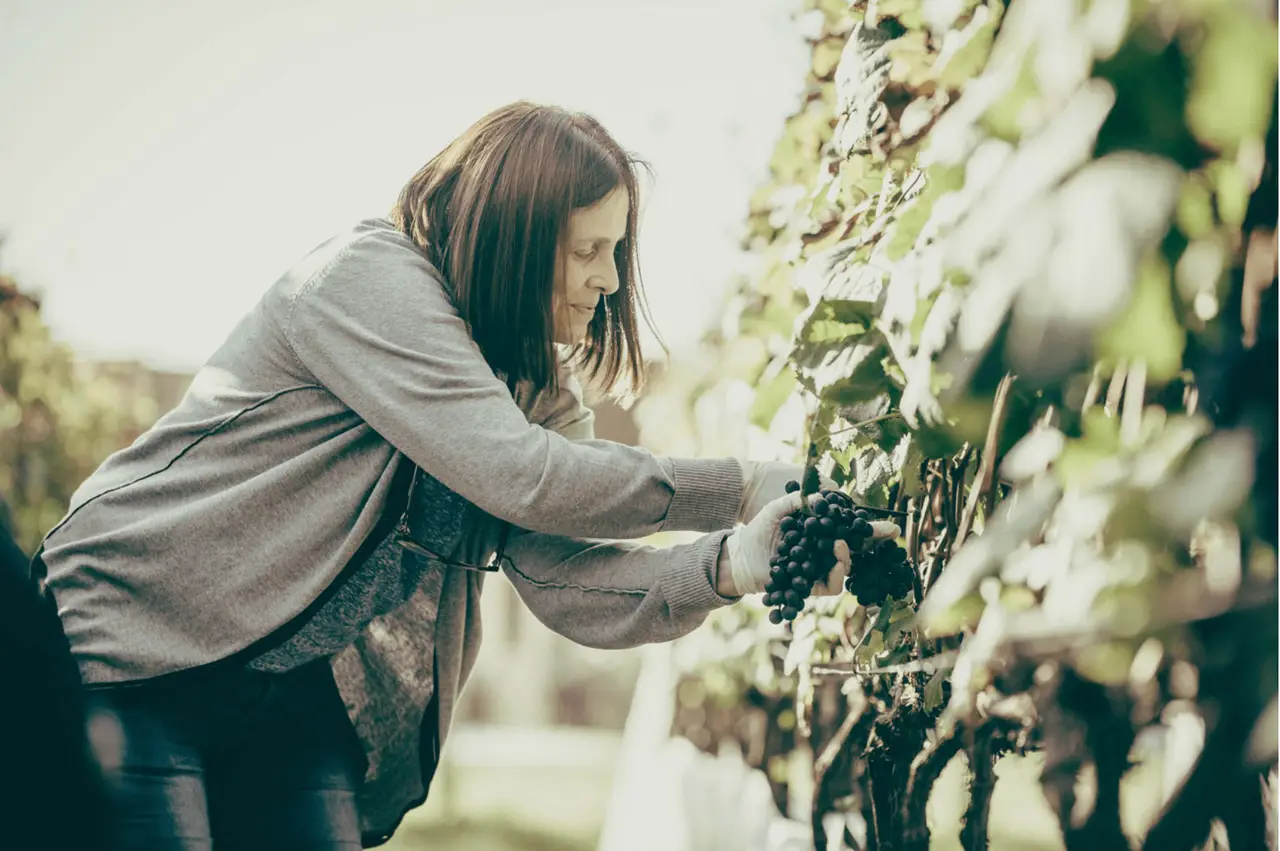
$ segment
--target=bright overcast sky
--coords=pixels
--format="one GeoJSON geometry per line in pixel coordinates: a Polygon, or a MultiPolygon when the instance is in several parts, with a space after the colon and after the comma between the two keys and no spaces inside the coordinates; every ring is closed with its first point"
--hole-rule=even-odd
{"type": "Polygon", "coordinates": [[[736,244],[750,192],[761,179],[783,119],[797,104],[807,53],[791,14],[795,0],[265,0],[0,0],[0,228],[10,232],[0,263],[26,286],[45,291],[47,317],[58,335],[89,357],[137,357],[157,366],[188,370],[199,365],[274,278],[307,250],[360,218],[385,214],[402,183],[444,144],[486,111],[518,97],[591,111],[629,148],[653,164],[658,180],[646,207],[641,236],[642,267],[658,326],[670,344],[692,339],[707,325],[738,260],[736,244]]]}

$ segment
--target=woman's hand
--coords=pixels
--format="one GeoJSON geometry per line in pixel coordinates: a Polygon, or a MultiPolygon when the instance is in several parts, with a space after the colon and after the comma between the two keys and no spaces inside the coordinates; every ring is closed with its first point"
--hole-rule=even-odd
{"type": "MultiPolygon", "coordinates": [[[[803,503],[800,492],[793,492],[765,504],[749,523],[737,529],[726,538],[718,563],[717,590],[722,596],[733,597],[762,592],[769,580],[771,558],[776,551],[782,535],[779,525],[784,517],[801,509],[803,503]]],[[[815,583],[810,596],[831,596],[841,592],[851,564],[851,553],[845,541],[834,541],[833,548],[836,564],[825,578],[815,583]]],[[[902,533],[896,524],[886,521],[872,522],[872,539],[896,538],[902,533]]],[[[820,498],[815,494],[810,497],[811,504],[820,498]]]]}
{"type": "MultiPolygon", "coordinates": [[[[775,462],[755,462],[740,460],[744,476],[744,488],[743,499],[739,510],[738,523],[750,523],[761,511],[765,505],[786,495],[785,487],[788,481],[802,481],[805,466],[798,464],[775,462]]],[[[836,489],[836,484],[826,477],[821,477],[821,487],[827,489],[836,489]]]]}

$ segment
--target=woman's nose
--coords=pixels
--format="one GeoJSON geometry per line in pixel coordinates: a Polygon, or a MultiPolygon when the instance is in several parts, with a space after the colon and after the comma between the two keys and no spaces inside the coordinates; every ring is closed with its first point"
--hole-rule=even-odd
{"type": "Polygon", "coordinates": [[[607,270],[600,274],[593,276],[590,280],[591,284],[604,295],[609,295],[615,293],[619,288],[619,278],[615,264],[610,262],[607,270]]]}

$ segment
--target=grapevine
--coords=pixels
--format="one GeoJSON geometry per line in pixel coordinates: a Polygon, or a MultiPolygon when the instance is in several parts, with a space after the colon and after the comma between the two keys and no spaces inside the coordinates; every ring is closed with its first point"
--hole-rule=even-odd
{"type": "MultiPolygon", "coordinates": [[[[773,608],[768,619],[775,624],[796,619],[816,582],[829,574],[835,565],[834,541],[843,541],[849,548],[852,563],[844,588],[864,606],[881,606],[888,599],[903,600],[912,589],[912,567],[907,561],[905,551],[893,540],[872,541],[873,511],[855,505],[852,499],[840,491],[821,489],[807,511],[796,511],[780,522],[781,539],[776,554],[770,562],[770,579],[765,589],[765,603],[773,608]]],[[[789,494],[802,488],[797,480],[786,484],[789,494]]]]}
{"type": "MultiPolygon", "coordinates": [[[[748,219],[748,243],[763,271],[741,284],[686,376],[673,369],[665,391],[698,401],[698,445],[716,453],[724,429],[702,428],[708,404],[752,387],[749,438],[807,458],[804,493],[821,474],[833,479],[853,510],[889,511],[903,523],[897,574],[863,548],[853,557],[847,597],[807,600],[811,553],[803,514],[777,574],[762,617],[734,622],[769,651],[735,672],[747,692],[769,693],[768,747],[745,749],[779,789],[791,786],[780,741],[811,752],[812,799],[776,794],[782,813],[811,825],[815,848],[926,849],[931,843],[925,808],[948,762],[963,757],[968,775],[959,835],[965,851],[1027,838],[993,807],[997,761],[1035,750],[1043,763],[1038,791],[1058,821],[1044,841],[1075,849],[1194,849],[1216,828],[1237,848],[1264,847],[1275,826],[1260,793],[1277,762],[1276,423],[1276,10],[1247,2],[1041,3],[808,0],[812,62],[802,103],[788,122],[748,219]],[[1151,811],[1121,818],[1122,786],[1146,761],[1170,758],[1173,722],[1189,716],[1206,728],[1185,778],[1172,783],[1151,811]],[[1086,808],[1077,795],[1086,777],[1094,789],[1086,808]],[[781,695],[793,698],[792,716],[776,709],[781,695]]],[[[690,666],[685,681],[711,678],[708,666],[690,666]]]]}

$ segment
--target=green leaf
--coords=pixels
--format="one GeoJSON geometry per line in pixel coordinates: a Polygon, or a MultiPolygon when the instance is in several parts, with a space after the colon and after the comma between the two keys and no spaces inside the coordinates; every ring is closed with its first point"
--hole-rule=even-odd
{"type": "Polygon", "coordinates": [[[799,376],[827,405],[846,405],[873,399],[891,386],[883,368],[883,361],[887,354],[883,338],[878,332],[872,332],[844,343],[798,344],[790,356],[799,376]]]}
{"type": "Polygon", "coordinates": [[[759,428],[767,430],[781,407],[796,389],[797,383],[795,374],[789,365],[785,364],[758,389],[748,415],[751,423],[759,428]]]}
{"type": "Polygon", "coordinates": [[[1067,440],[1053,469],[1055,474],[1065,488],[1087,481],[1096,465],[1113,457],[1120,447],[1119,423],[1117,418],[1109,415],[1099,406],[1093,406],[1083,416],[1081,421],[1082,437],[1067,440]]]}
{"type": "Polygon", "coordinates": [[[986,66],[1004,10],[1003,4],[997,1],[978,7],[962,31],[948,35],[948,39],[955,39],[960,46],[954,48],[946,62],[935,72],[939,86],[958,91],[986,66]]]}
{"type": "Polygon", "coordinates": [[[908,430],[901,416],[892,410],[900,396],[893,387],[869,399],[838,407],[839,419],[833,421],[834,430],[829,437],[832,448],[847,448],[854,443],[872,443],[888,453],[895,447],[908,430]]]}
{"type": "Polygon", "coordinates": [[[825,299],[818,302],[806,320],[796,338],[803,343],[818,347],[828,343],[843,343],[851,338],[866,335],[874,320],[875,312],[873,302],[841,299],[825,299]]]}
{"type": "Polygon", "coordinates": [[[839,62],[844,45],[843,41],[838,38],[827,38],[815,45],[812,53],[811,66],[813,75],[819,79],[827,79],[833,74],[839,62]]]}
{"type": "Polygon", "coordinates": [[[1039,97],[1039,86],[1031,58],[1027,58],[1021,64],[1016,78],[1008,90],[983,115],[979,125],[993,137],[1011,142],[1017,142],[1023,135],[1023,112],[1028,105],[1039,97]]]}
{"type": "Polygon", "coordinates": [[[966,629],[971,629],[977,625],[985,608],[985,603],[977,592],[965,596],[951,606],[932,615],[924,626],[924,631],[927,636],[933,638],[958,634],[966,629]]]}
{"type": "Polygon", "coordinates": [[[866,641],[855,651],[854,657],[856,662],[861,665],[871,665],[874,661],[875,657],[885,649],[884,634],[880,629],[873,629],[868,636],[866,641]]]}
{"type": "Polygon", "coordinates": [[[788,288],[786,298],[767,298],[758,310],[743,313],[740,320],[740,330],[742,334],[766,339],[773,336],[787,337],[791,335],[796,318],[800,311],[788,288]]]}
{"type": "Polygon", "coordinates": [[[1197,174],[1184,181],[1177,205],[1175,220],[1180,231],[1190,240],[1205,237],[1213,233],[1215,227],[1213,194],[1204,176],[1197,174]]]}
{"type": "Polygon", "coordinates": [[[889,624],[897,624],[908,618],[914,616],[914,609],[910,603],[904,600],[900,600],[893,603],[889,620],[889,624]]]}
{"type": "Polygon", "coordinates": [[[910,251],[932,214],[935,203],[940,197],[963,188],[965,170],[961,165],[933,165],[925,173],[925,186],[906,208],[901,210],[895,222],[892,235],[884,248],[889,260],[900,260],[910,251]]]}
{"type": "Polygon", "coordinates": [[[1212,182],[1214,191],[1213,200],[1220,222],[1234,229],[1238,229],[1243,225],[1249,201],[1250,191],[1246,178],[1237,164],[1224,160],[1218,160],[1204,170],[1212,182]]]}
{"type": "Polygon", "coordinates": [[[1130,302],[1116,321],[1099,334],[1097,348],[1099,357],[1111,360],[1142,360],[1146,366],[1148,384],[1165,384],[1181,372],[1183,351],[1186,343],[1186,333],[1175,312],[1173,285],[1169,268],[1159,253],[1151,253],[1142,264],[1130,302]]]}
{"type": "Polygon", "coordinates": [[[900,474],[901,488],[902,492],[909,496],[919,496],[923,494],[923,481],[920,475],[920,469],[925,456],[915,435],[908,435],[907,439],[909,442],[900,474]]]}
{"type": "Polygon", "coordinates": [[[908,90],[917,90],[922,86],[933,81],[933,67],[934,53],[929,46],[929,34],[922,29],[916,29],[905,33],[889,42],[888,49],[892,64],[889,73],[890,80],[904,84],[908,90]]]}
{"type": "Polygon", "coordinates": [[[866,142],[877,117],[883,110],[880,100],[886,86],[891,62],[887,50],[888,41],[884,33],[872,27],[866,27],[859,23],[855,27],[847,42],[835,73],[838,112],[840,120],[835,132],[834,140],[837,151],[844,159],[866,142]]]}
{"type": "Polygon", "coordinates": [[[1091,645],[1081,648],[1076,654],[1075,667],[1078,673],[1085,678],[1099,684],[1119,687],[1127,682],[1134,655],[1134,648],[1130,642],[1116,640],[1091,645]]]}
{"type": "Polygon", "coordinates": [[[1271,114],[1277,74],[1276,29],[1270,22],[1251,12],[1246,4],[1221,2],[1207,18],[1205,37],[1194,52],[1194,69],[1186,111],[1187,125],[1199,140],[1215,148],[1231,150],[1247,139],[1262,139],[1266,133],[1271,114]]]}
{"type": "Polygon", "coordinates": [[[924,690],[923,701],[924,707],[927,712],[933,712],[942,706],[944,698],[943,686],[946,674],[942,672],[937,672],[931,676],[924,690]]]}

